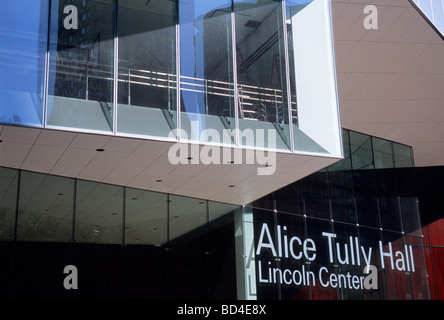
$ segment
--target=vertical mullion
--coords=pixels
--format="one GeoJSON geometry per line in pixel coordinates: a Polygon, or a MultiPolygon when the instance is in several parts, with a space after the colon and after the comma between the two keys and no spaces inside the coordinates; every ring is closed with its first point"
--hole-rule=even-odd
{"type": "Polygon", "coordinates": [[[181,139],[181,87],[180,80],[181,60],[180,56],[181,52],[180,47],[180,26],[179,22],[180,16],[180,9],[179,11],[180,4],[180,0],[176,1],[176,40],[175,44],[176,60],[176,130],[177,140],[180,141],[181,139]]]}
{"type": "Polygon", "coordinates": [[[290,150],[293,154],[294,150],[294,136],[293,127],[292,114],[291,91],[290,71],[289,62],[289,47],[287,30],[286,15],[286,4],[285,0],[281,2],[282,4],[282,21],[283,25],[282,25],[284,45],[285,72],[286,80],[287,102],[288,122],[290,138],[290,150]]]}
{"type": "Polygon", "coordinates": [[[73,194],[73,205],[72,224],[72,230],[71,241],[74,242],[75,242],[75,233],[76,219],[77,201],[77,195],[78,179],[76,178],[74,179],[73,194]]]}
{"type": "Polygon", "coordinates": [[[234,98],[235,132],[235,145],[239,147],[240,146],[239,125],[239,99],[238,86],[237,63],[237,54],[236,31],[235,15],[234,8],[234,0],[232,0],[231,17],[231,21],[232,53],[232,62],[233,80],[234,98]]]}
{"type": "Polygon", "coordinates": [[[48,1],[48,17],[47,22],[48,20],[47,33],[47,40],[45,57],[44,76],[44,81],[43,86],[44,84],[43,93],[43,108],[42,123],[42,127],[45,128],[46,127],[47,111],[48,94],[49,78],[49,73],[50,51],[50,43],[51,21],[51,7],[52,1],[48,1]]]}
{"type": "Polygon", "coordinates": [[[114,80],[113,89],[113,126],[112,131],[115,136],[117,133],[117,112],[118,90],[118,57],[118,4],[118,0],[115,0],[114,3],[114,31],[114,66],[113,71],[114,69],[113,82],[114,80]]]}

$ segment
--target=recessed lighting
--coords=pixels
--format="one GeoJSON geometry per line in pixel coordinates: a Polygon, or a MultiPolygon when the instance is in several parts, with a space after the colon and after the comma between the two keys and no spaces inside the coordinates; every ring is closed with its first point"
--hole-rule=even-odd
{"type": "Polygon", "coordinates": [[[103,152],[106,150],[102,148],[99,148],[95,150],[98,152],[103,152]]]}

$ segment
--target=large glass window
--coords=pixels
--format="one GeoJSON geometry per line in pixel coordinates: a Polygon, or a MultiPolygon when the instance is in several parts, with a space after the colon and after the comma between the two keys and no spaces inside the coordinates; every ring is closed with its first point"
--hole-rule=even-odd
{"type": "Polygon", "coordinates": [[[353,175],[354,192],[355,194],[358,223],[361,225],[376,227],[380,227],[380,221],[378,211],[375,170],[371,137],[366,135],[351,131],[349,135],[350,139],[350,150],[353,175]]]}
{"type": "Polygon", "coordinates": [[[123,235],[122,229],[123,223],[123,212],[124,208],[123,201],[123,187],[99,183],[90,181],[78,180],[76,188],[75,232],[74,235],[74,240],[80,242],[109,243],[122,243],[123,235]]]}
{"type": "Polygon", "coordinates": [[[12,1],[1,1],[0,6],[0,123],[34,126],[41,126],[43,115],[44,88],[45,61],[47,46],[48,12],[49,0],[16,0],[12,1]]]}
{"type": "Polygon", "coordinates": [[[49,176],[45,174],[23,171],[21,174],[19,200],[19,208],[17,220],[17,239],[21,241],[48,241],[67,242],[72,240],[72,227],[74,187],[74,180],[62,177],[53,176],[49,176]]]}
{"type": "Polygon", "coordinates": [[[274,0],[261,0],[257,1],[245,0],[234,0],[234,7],[236,26],[236,47],[237,77],[239,101],[239,129],[242,134],[239,143],[243,145],[281,149],[290,149],[289,116],[288,111],[287,86],[285,62],[284,35],[282,3],[274,0]],[[247,130],[252,130],[254,136],[254,141],[246,134],[247,130]]]}
{"type": "Polygon", "coordinates": [[[16,210],[18,191],[18,184],[19,174],[17,170],[10,169],[6,168],[0,168],[0,235],[0,239],[5,240],[11,240],[14,238],[15,226],[15,220],[16,210]]]}
{"type": "Polygon", "coordinates": [[[180,69],[181,75],[180,80],[181,96],[181,128],[185,139],[197,141],[230,144],[235,143],[231,133],[235,126],[234,96],[232,64],[231,0],[200,1],[196,0],[179,0],[180,50],[180,69]]]}
{"type": "Polygon", "coordinates": [[[117,130],[122,133],[126,133],[153,136],[168,137],[170,131],[175,129],[177,124],[176,109],[176,89],[177,85],[175,45],[176,35],[175,27],[176,21],[176,5],[174,1],[164,0],[151,1],[141,0],[120,0],[118,4],[119,69],[118,102],[118,117],[117,130]]]}
{"type": "Polygon", "coordinates": [[[168,285],[169,297],[175,299],[185,296],[192,299],[204,299],[208,294],[208,271],[207,267],[209,250],[208,247],[208,232],[207,234],[208,222],[207,205],[206,201],[171,195],[169,198],[169,237],[168,249],[170,250],[168,256],[168,267],[169,280],[168,285]]]}
{"type": "Polygon", "coordinates": [[[61,0],[51,1],[50,48],[47,117],[47,125],[61,127],[67,127],[89,129],[104,131],[113,131],[113,113],[114,45],[114,0],[88,1],[74,1],[70,3],[77,8],[77,29],[70,25],[69,14],[76,13],[68,10],[65,14],[65,1],[61,0]]]}
{"type": "Polygon", "coordinates": [[[125,208],[125,244],[139,244],[159,246],[165,245],[167,241],[168,196],[167,194],[129,188],[126,189],[125,208]]]}

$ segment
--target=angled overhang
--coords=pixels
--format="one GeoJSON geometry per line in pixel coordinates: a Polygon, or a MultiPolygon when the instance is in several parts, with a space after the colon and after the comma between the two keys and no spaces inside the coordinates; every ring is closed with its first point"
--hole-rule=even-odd
{"type": "Polygon", "coordinates": [[[413,146],[416,166],[427,166],[444,165],[444,41],[436,31],[408,0],[361,1],[357,0],[332,0],[333,27],[334,29],[338,86],[342,123],[342,127],[413,146]],[[378,29],[365,29],[363,23],[365,18],[364,7],[370,3],[376,6],[378,13],[378,29]]]}
{"type": "Polygon", "coordinates": [[[168,153],[175,142],[160,141],[77,132],[61,131],[48,129],[0,125],[0,166],[8,167],[130,187],[240,205],[245,205],[272,192],[323,168],[337,161],[337,158],[312,155],[299,155],[288,153],[265,152],[261,160],[257,161],[256,153],[243,152],[237,159],[243,160],[235,163],[223,162],[223,152],[221,148],[221,164],[207,164],[203,161],[193,164],[193,159],[202,154],[203,145],[182,144],[188,148],[190,160],[187,164],[171,164],[168,153]],[[266,170],[266,174],[258,174],[259,170],[266,170]]]}

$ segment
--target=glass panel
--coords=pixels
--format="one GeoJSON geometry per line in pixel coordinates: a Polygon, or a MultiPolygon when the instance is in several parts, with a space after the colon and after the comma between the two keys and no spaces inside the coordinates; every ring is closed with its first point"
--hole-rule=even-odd
{"type": "Polygon", "coordinates": [[[406,234],[404,237],[404,242],[407,246],[408,258],[408,262],[410,267],[406,273],[409,277],[410,283],[410,298],[413,299],[422,299],[420,300],[430,299],[429,276],[428,277],[427,263],[425,254],[424,239],[421,234],[406,234]]]}
{"type": "Polygon", "coordinates": [[[332,218],[336,221],[346,222],[355,224],[357,221],[354,192],[353,187],[353,176],[351,159],[350,154],[349,133],[347,130],[343,130],[344,152],[345,159],[338,162],[328,168],[329,194],[331,200],[332,218]]]}
{"type": "Polygon", "coordinates": [[[47,40],[49,0],[15,0],[13,1],[1,1],[0,6],[0,123],[38,126],[42,126],[44,88],[45,58],[47,47],[47,40]]]}
{"type": "Polygon", "coordinates": [[[123,202],[123,187],[110,185],[94,182],[79,180],[77,181],[76,198],[75,227],[75,241],[82,242],[115,243],[122,243],[123,202]]]}
{"type": "Polygon", "coordinates": [[[78,290],[66,290],[63,285],[64,276],[67,276],[62,273],[65,266],[72,263],[72,248],[71,244],[50,242],[16,242],[14,245],[13,263],[8,265],[13,265],[12,272],[9,285],[11,291],[9,298],[18,299],[54,299],[61,300],[70,298],[73,291],[78,290]]]}
{"type": "Polygon", "coordinates": [[[209,299],[213,300],[228,299],[234,300],[237,298],[236,283],[236,270],[234,228],[234,211],[238,206],[208,201],[209,217],[209,248],[208,263],[209,289],[210,287],[209,299]]]}
{"type": "Polygon", "coordinates": [[[352,162],[354,190],[356,201],[358,219],[358,223],[361,225],[376,227],[380,227],[376,189],[376,182],[373,159],[371,137],[355,132],[350,131],[350,149],[352,162]]]}
{"type": "Polygon", "coordinates": [[[123,247],[124,262],[122,268],[122,284],[124,288],[124,298],[138,300],[144,299],[155,300],[166,299],[168,273],[167,275],[167,252],[163,246],[161,247],[146,245],[128,245],[123,247]]]}
{"type": "Polygon", "coordinates": [[[230,145],[235,142],[231,134],[234,127],[234,113],[231,30],[231,0],[223,0],[201,1],[195,0],[179,0],[180,47],[181,75],[181,130],[182,138],[196,141],[222,143],[230,145]]]}
{"type": "Polygon", "coordinates": [[[397,233],[384,231],[382,232],[383,240],[383,249],[384,254],[388,254],[392,251],[393,256],[389,255],[380,258],[384,260],[384,269],[383,278],[386,282],[384,287],[387,293],[386,297],[392,300],[409,299],[409,292],[408,275],[406,274],[407,268],[407,257],[405,254],[404,239],[401,233],[397,233]]]}
{"type": "Polygon", "coordinates": [[[123,133],[140,134],[166,138],[172,130],[176,128],[176,86],[175,40],[176,6],[174,1],[164,0],[156,1],[136,0],[119,0],[118,5],[119,67],[118,104],[118,131],[123,133]]]}
{"type": "Polygon", "coordinates": [[[141,244],[159,246],[166,245],[167,240],[167,194],[153,192],[137,189],[127,188],[126,192],[125,227],[125,244],[141,244]]]}
{"type": "Polygon", "coordinates": [[[169,228],[168,277],[169,275],[168,290],[169,298],[174,299],[185,297],[189,299],[203,299],[207,298],[209,294],[208,279],[208,227],[207,208],[206,201],[202,200],[178,196],[169,195],[169,228]]]}
{"type": "Polygon", "coordinates": [[[82,1],[81,5],[77,5],[78,23],[78,29],[72,28],[67,24],[65,20],[69,21],[69,15],[64,13],[64,0],[56,0],[51,2],[50,51],[47,120],[48,125],[109,131],[113,131],[113,101],[114,19],[113,0],[82,1]]]}
{"type": "Polygon", "coordinates": [[[276,248],[277,225],[276,224],[276,214],[272,211],[253,208],[254,242],[254,259],[256,275],[257,300],[277,300],[280,296],[280,271],[273,271],[279,268],[279,252],[276,248]]]}
{"type": "Polygon", "coordinates": [[[379,300],[384,298],[384,294],[383,289],[387,285],[381,277],[383,273],[383,270],[381,266],[380,252],[379,243],[382,239],[382,235],[379,229],[372,228],[368,228],[360,226],[358,230],[359,234],[359,244],[366,250],[366,254],[367,258],[364,258],[361,248],[361,253],[362,267],[365,267],[366,264],[365,259],[367,259],[371,249],[370,264],[376,267],[378,271],[378,289],[365,290],[365,300],[379,300]]]}
{"type": "Polygon", "coordinates": [[[15,226],[15,221],[17,201],[18,189],[18,179],[19,171],[17,170],[5,168],[0,168],[0,240],[11,240],[14,238],[15,226]]]}
{"type": "Polygon", "coordinates": [[[335,257],[333,255],[333,263],[331,263],[330,251],[328,238],[322,235],[324,232],[329,233],[333,233],[333,223],[326,220],[311,218],[306,218],[307,230],[307,238],[312,239],[316,246],[315,259],[308,264],[308,269],[313,276],[316,277],[316,285],[311,287],[313,300],[334,300],[338,299],[338,292],[331,284],[330,277],[331,279],[331,274],[337,274],[338,270],[335,257]],[[320,272],[320,268],[325,268],[322,272],[320,272]],[[322,281],[324,285],[320,285],[322,281]]]}
{"type": "Polygon", "coordinates": [[[288,111],[283,24],[282,2],[271,0],[261,0],[257,1],[245,0],[234,0],[234,6],[236,25],[236,54],[239,102],[239,129],[242,135],[239,142],[241,145],[284,149],[290,149],[290,141],[288,111]]]}
{"type": "Polygon", "coordinates": [[[358,227],[355,225],[340,223],[334,223],[334,232],[336,235],[334,242],[336,246],[336,250],[334,250],[338,267],[337,271],[340,276],[338,278],[338,291],[342,300],[364,300],[365,288],[362,288],[359,279],[363,274],[363,270],[365,265],[359,249],[358,227]],[[351,276],[347,282],[344,280],[343,275],[349,275],[351,276]]]}
{"type": "Polygon", "coordinates": [[[78,275],[79,290],[64,290],[69,292],[75,298],[79,298],[89,300],[97,299],[99,297],[103,299],[121,299],[123,290],[123,278],[122,271],[124,264],[122,257],[123,246],[119,245],[107,245],[91,243],[76,244],[70,247],[72,254],[70,261],[77,267],[79,276],[78,275]]]}
{"type": "Polygon", "coordinates": [[[353,170],[361,170],[374,169],[373,155],[372,146],[372,139],[370,136],[366,135],[356,132],[350,131],[350,149],[352,161],[353,170]]]}
{"type": "Polygon", "coordinates": [[[281,239],[285,239],[290,242],[284,245],[283,256],[277,264],[283,273],[287,268],[292,273],[292,277],[288,276],[288,271],[280,288],[281,292],[280,297],[283,300],[306,300],[311,298],[310,287],[314,284],[308,281],[308,271],[310,267],[309,263],[303,253],[300,259],[294,259],[299,258],[300,252],[304,252],[304,242],[306,238],[305,223],[306,219],[301,216],[289,215],[278,212],[277,217],[277,223],[280,227],[281,239]],[[286,250],[288,250],[288,257],[286,257],[286,250]],[[291,241],[292,246],[288,246],[291,241]],[[302,245],[300,245],[299,240],[301,241],[302,245]],[[293,241],[292,239],[297,239],[293,241]]]}
{"type": "Polygon", "coordinates": [[[392,142],[390,141],[377,138],[373,137],[372,139],[374,159],[375,163],[375,169],[386,168],[394,168],[393,157],[392,142]]]}
{"type": "Polygon", "coordinates": [[[418,199],[415,197],[401,197],[400,200],[401,213],[403,228],[404,233],[410,233],[418,235],[422,234],[421,233],[421,226],[419,212],[418,203],[418,199]]]}
{"type": "Polygon", "coordinates": [[[412,167],[414,166],[413,153],[412,147],[395,143],[393,145],[394,151],[394,155],[395,167],[399,168],[406,167],[412,167]]]}
{"type": "MultiPolygon", "coordinates": [[[[274,193],[274,197],[267,203],[275,203],[276,209],[280,211],[289,213],[303,215],[304,213],[304,201],[302,197],[303,194],[302,189],[302,184],[300,180],[296,182],[291,184],[286,187],[279,190],[274,193]]],[[[254,202],[259,204],[258,207],[263,208],[273,209],[273,207],[269,205],[265,207],[263,201],[259,200],[259,201],[254,202]]]]}
{"type": "Polygon", "coordinates": [[[17,239],[24,241],[49,241],[66,242],[72,240],[72,227],[74,196],[74,181],[73,179],[30,172],[22,171],[20,185],[20,193],[19,210],[17,222],[17,239]]]}
{"type": "Polygon", "coordinates": [[[342,155],[340,135],[339,116],[334,59],[334,45],[332,37],[332,27],[330,7],[330,1],[316,0],[286,0],[286,19],[288,34],[289,61],[291,96],[291,110],[293,125],[294,146],[295,150],[342,155]]]}
{"type": "Polygon", "coordinates": [[[331,219],[330,210],[329,197],[328,178],[328,174],[326,170],[322,170],[311,175],[305,178],[302,182],[302,189],[304,200],[305,208],[305,212],[307,216],[327,219],[331,219]]]}

